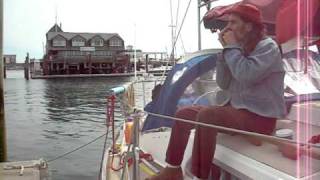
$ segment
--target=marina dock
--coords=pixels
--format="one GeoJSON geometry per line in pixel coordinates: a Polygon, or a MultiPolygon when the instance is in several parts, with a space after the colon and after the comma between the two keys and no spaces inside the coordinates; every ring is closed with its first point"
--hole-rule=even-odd
{"type": "Polygon", "coordinates": [[[48,167],[46,163],[42,160],[38,160],[26,161],[14,162],[10,162],[0,163],[0,179],[3,180],[44,180],[48,179],[48,167]]]}
{"type": "MultiPolygon", "coordinates": [[[[46,79],[65,78],[81,78],[100,77],[131,77],[135,76],[135,74],[134,72],[129,72],[131,73],[120,73],[102,74],[68,74],[50,75],[45,75],[29,73],[31,74],[31,79],[46,79]]],[[[147,72],[143,71],[140,71],[136,73],[137,76],[143,76],[146,74],[155,76],[159,76],[163,75],[164,71],[166,71],[165,74],[166,76],[171,69],[171,67],[166,70],[163,68],[156,68],[152,69],[147,72]]]]}
{"type": "MultiPolygon", "coordinates": [[[[60,75],[35,75],[30,77],[33,79],[47,79],[64,78],[75,78],[92,77],[130,77],[134,76],[134,73],[118,73],[116,74],[78,74],[60,75]]],[[[142,76],[143,73],[137,73],[137,76],[142,76]]]]}

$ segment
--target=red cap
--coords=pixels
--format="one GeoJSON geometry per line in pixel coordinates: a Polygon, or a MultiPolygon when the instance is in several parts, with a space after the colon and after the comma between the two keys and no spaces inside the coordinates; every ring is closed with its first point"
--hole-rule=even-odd
{"type": "Polygon", "coordinates": [[[260,10],[255,6],[250,4],[236,4],[231,8],[227,10],[226,10],[225,14],[229,14],[234,13],[258,25],[263,25],[262,23],[262,19],[260,10]]]}

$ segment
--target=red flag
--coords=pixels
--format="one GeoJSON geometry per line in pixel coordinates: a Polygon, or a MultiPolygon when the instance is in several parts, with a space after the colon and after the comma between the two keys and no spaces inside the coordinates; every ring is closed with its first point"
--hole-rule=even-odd
{"type": "Polygon", "coordinates": [[[316,13],[319,11],[319,0],[285,0],[277,13],[276,20],[276,36],[279,43],[283,43],[295,37],[304,37],[319,36],[320,29],[315,21],[320,19],[320,17],[316,17],[320,13],[316,13]]]}

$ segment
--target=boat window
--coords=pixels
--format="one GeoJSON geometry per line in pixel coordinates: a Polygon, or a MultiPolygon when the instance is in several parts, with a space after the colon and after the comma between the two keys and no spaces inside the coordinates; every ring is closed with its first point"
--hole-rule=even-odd
{"type": "Polygon", "coordinates": [[[312,47],[311,45],[309,49],[314,52],[316,53],[320,53],[319,52],[317,45],[313,45],[312,47]]]}
{"type": "Polygon", "coordinates": [[[283,58],[284,64],[284,66],[287,72],[289,71],[290,72],[299,72],[303,71],[303,66],[301,62],[302,61],[298,62],[298,59],[294,58],[285,58],[284,60],[283,58]]]}
{"type": "Polygon", "coordinates": [[[283,55],[283,60],[286,72],[285,82],[286,86],[292,90],[297,94],[314,93],[320,91],[320,57],[319,53],[314,51],[308,50],[309,51],[301,50],[297,50],[289,52],[283,55]]]}
{"type": "Polygon", "coordinates": [[[311,50],[306,51],[302,50],[294,50],[283,55],[283,58],[284,66],[287,72],[303,72],[307,70],[309,71],[312,70],[319,70],[320,62],[320,57],[319,53],[311,50]]]}
{"type": "Polygon", "coordinates": [[[203,75],[196,79],[188,86],[179,100],[178,105],[178,107],[181,107],[190,105],[194,104],[201,105],[214,105],[218,104],[216,97],[217,93],[220,89],[216,83],[215,76],[215,69],[203,74],[203,75]]]}

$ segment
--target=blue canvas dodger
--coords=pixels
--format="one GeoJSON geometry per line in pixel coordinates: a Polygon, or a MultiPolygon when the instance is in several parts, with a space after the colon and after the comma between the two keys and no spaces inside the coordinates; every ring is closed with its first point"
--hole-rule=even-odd
{"type": "MultiPolygon", "coordinates": [[[[194,80],[210,70],[214,69],[216,65],[216,61],[218,58],[218,54],[213,54],[209,55],[202,55],[194,57],[182,64],[175,65],[166,78],[163,85],[158,98],[146,105],[145,110],[149,112],[170,116],[174,115],[177,109],[177,105],[180,98],[186,89],[194,80]]],[[[142,131],[164,127],[171,127],[173,123],[172,120],[167,119],[148,115],[144,124],[142,131]]]]}

